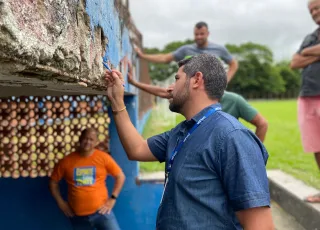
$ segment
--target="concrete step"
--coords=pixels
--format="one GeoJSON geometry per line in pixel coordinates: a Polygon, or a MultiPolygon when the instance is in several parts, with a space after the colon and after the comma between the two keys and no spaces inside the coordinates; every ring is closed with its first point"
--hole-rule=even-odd
{"type": "Polygon", "coordinates": [[[294,217],[299,223],[303,227],[308,230],[320,230],[320,204],[311,204],[304,201],[304,198],[309,195],[319,193],[317,189],[307,185],[303,182],[286,173],[285,173],[280,170],[268,170],[268,174],[270,190],[271,199],[281,206],[284,211],[294,217]]]}
{"type": "Polygon", "coordinates": [[[273,201],[271,206],[272,210],[272,214],[276,230],[307,230],[301,226],[294,217],[293,217],[284,211],[278,204],[273,201]]]}

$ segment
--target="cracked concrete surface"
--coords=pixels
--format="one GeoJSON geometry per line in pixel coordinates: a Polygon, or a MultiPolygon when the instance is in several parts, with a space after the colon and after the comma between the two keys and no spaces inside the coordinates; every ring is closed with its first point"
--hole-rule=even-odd
{"type": "MultiPolygon", "coordinates": [[[[105,54],[108,46],[108,40],[100,26],[90,27],[90,17],[86,11],[86,0],[0,0],[0,96],[9,96],[2,87],[19,86],[32,86],[41,90],[60,91],[79,93],[89,92],[93,94],[101,93],[104,88],[102,58],[105,54]]],[[[12,90],[9,94],[13,94],[12,90]]]]}

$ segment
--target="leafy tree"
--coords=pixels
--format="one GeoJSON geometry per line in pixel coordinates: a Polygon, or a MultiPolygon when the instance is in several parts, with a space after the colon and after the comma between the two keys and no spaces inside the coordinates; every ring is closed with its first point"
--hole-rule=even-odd
{"type": "Polygon", "coordinates": [[[301,75],[299,70],[294,70],[290,68],[290,63],[287,61],[284,61],[277,63],[275,67],[282,77],[285,82],[285,85],[286,91],[297,92],[297,94],[300,89],[301,81],[301,75]]]}
{"type": "Polygon", "coordinates": [[[228,86],[228,90],[238,92],[244,94],[277,94],[281,93],[285,91],[285,82],[277,69],[274,68],[273,59],[273,53],[267,46],[250,42],[249,43],[245,43],[238,46],[228,44],[226,46],[231,53],[235,56],[239,63],[239,68],[236,74],[233,79],[228,86]]]}

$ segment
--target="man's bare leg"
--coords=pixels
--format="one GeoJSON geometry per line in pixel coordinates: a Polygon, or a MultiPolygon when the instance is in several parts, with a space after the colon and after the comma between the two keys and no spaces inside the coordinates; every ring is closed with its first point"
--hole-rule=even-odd
{"type": "MultiPolygon", "coordinates": [[[[305,200],[306,201],[312,203],[320,203],[320,193],[317,194],[308,196],[305,200]]],[[[320,171],[320,152],[318,152],[313,155],[315,155],[315,159],[317,163],[319,169],[320,171]]]]}

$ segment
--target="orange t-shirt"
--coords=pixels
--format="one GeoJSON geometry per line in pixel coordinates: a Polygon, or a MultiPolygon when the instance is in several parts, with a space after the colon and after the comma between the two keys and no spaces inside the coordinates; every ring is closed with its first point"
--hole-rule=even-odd
{"type": "Polygon", "coordinates": [[[81,216],[89,215],[94,213],[105,203],[108,198],[108,193],[105,180],[108,174],[115,176],[121,174],[121,169],[110,155],[99,150],[95,150],[90,156],[84,157],[75,152],[68,155],[64,158],[56,165],[50,179],[58,182],[63,178],[65,179],[68,185],[68,202],[76,215],[81,216]]]}

